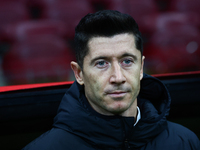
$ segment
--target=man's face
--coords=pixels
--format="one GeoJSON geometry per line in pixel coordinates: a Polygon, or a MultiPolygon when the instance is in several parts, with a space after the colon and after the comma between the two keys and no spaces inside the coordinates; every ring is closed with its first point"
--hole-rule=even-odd
{"type": "Polygon", "coordinates": [[[108,115],[119,114],[117,115],[131,116],[131,113],[136,110],[137,104],[137,96],[139,92],[140,88],[140,81],[143,76],[143,66],[144,56],[141,61],[141,55],[140,51],[136,49],[134,36],[131,34],[120,34],[110,38],[108,37],[95,37],[90,40],[88,44],[89,49],[89,53],[85,57],[83,63],[83,71],[79,70],[77,75],[75,75],[77,80],[80,84],[84,84],[86,97],[92,107],[98,112],[102,114],[108,115]]]}

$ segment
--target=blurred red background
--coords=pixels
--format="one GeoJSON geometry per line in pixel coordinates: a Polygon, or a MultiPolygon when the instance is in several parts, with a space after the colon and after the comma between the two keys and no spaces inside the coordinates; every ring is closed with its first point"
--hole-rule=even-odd
{"type": "Polygon", "coordinates": [[[144,46],[145,64],[144,71],[149,74],[157,74],[175,72],[195,71],[200,70],[200,12],[200,1],[194,0],[109,0],[22,0],[0,0],[0,86],[21,84],[38,83],[64,81],[69,81],[74,80],[73,74],[69,65],[70,61],[75,59],[73,47],[74,28],[82,17],[89,13],[104,9],[118,10],[122,12],[130,14],[138,22],[144,41],[144,46]]]}

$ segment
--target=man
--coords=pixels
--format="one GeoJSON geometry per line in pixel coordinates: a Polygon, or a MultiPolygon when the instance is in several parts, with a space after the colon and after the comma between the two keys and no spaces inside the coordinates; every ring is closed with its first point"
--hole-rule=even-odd
{"type": "Polygon", "coordinates": [[[65,150],[122,150],[126,149],[139,150],[198,150],[200,147],[198,138],[192,131],[180,125],[167,121],[166,117],[169,111],[170,101],[169,93],[164,85],[157,79],[143,73],[144,56],[142,55],[143,49],[141,36],[137,24],[131,16],[115,11],[105,10],[92,14],[86,15],[80,22],[76,28],[75,39],[77,62],[71,62],[71,66],[75,74],[76,80],[69,90],[67,91],[62,100],[56,117],[54,121],[53,128],[29,144],[23,149],[38,150],[65,150]]]}

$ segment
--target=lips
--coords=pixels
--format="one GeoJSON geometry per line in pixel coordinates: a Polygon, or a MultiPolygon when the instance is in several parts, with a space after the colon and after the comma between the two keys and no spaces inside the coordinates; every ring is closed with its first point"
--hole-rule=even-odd
{"type": "Polygon", "coordinates": [[[110,92],[106,94],[110,96],[110,97],[117,98],[122,98],[128,93],[124,91],[112,91],[114,92],[110,92]]]}

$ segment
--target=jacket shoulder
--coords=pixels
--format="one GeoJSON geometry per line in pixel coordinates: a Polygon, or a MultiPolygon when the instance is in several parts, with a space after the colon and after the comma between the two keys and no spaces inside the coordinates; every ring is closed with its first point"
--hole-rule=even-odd
{"type": "Polygon", "coordinates": [[[188,148],[188,150],[190,149],[199,150],[200,150],[200,142],[198,138],[194,132],[193,132],[189,129],[179,124],[168,121],[168,130],[171,135],[175,137],[176,137],[176,139],[180,142],[184,143],[188,148]]]}
{"type": "Polygon", "coordinates": [[[173,132],[178,135],[186,138],[186,137],[194,139],[198,138],[197,137],[194,133],[195,132],[193,132],[189,129],[179,124],[172,122],[168,121],[168,130],[172,130],[170,131],[173,132]]]}
{"type": "Polygon", "coordinates": [[[168,127],[151,141],[147,144],[146,149],[150,149],[153,147],[154,150],[161,150],[159,149],[166,150],[179,150],[177,149],[184,150],[200,150],[200,142],[198,138],[192,131],[185,127],[179,124],[168,121],[168,127]]]}
{"type": "Polygon", "coordinates": [[[40,150],[38,149],[47,150],[64,150],[66,149],[71,150],[80,149],[87,150],[93,150],[93,148],[85,141],[79,137],[64,130],[56,128],[52,128],[52,129],[43,134],[39,137],[37,138],[22,149],[23,150],[40,150]]]}

